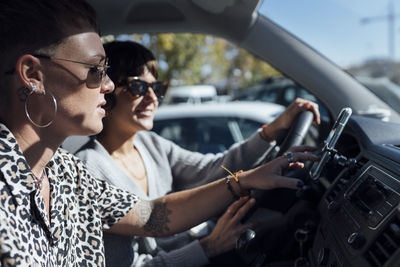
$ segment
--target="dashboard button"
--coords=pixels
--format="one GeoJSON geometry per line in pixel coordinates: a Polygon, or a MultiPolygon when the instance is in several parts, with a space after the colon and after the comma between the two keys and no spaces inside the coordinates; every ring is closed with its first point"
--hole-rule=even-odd
{"type": "Polygon", "coordinates": [[[383,216],[378,212],[374,212],[372,216],[368,218],[368,224],[370,227],[374,227],[378,225],[379,223],[383,218],[383,216]]]}
{"type": "Polygon", "coordinates": [[[358,232],[353,232],[355,233],[350,234],[347,239],[347,243],[354,249],[358,249],[362,247],[365,243],[366,240],[365,239],[363,235],[358,232]]]}

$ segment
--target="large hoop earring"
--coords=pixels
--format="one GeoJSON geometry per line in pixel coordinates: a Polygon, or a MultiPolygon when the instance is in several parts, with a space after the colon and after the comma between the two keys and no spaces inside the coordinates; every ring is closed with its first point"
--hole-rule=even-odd
{"type": "MultiPolygon", "coordinates": [[[[44,128],[50,126],[53,122],[55,118],[57,111],[57,102],[53,94],[50,91],[49,93],[53,101],[54,107],[54,112],[53,117],[48,123],[41,125],[33,121],[29,113],[28,108],[29,97],[36,91],[38,90],[37,86],[33,84],[31,84],[32,89],[25,99],[25,112],[28,119],[33,125],[39,128],[44,128]]],[[[46,91],[44,91],[44,93],[40,95],[42,96],[46,95],[46,91]]]]}

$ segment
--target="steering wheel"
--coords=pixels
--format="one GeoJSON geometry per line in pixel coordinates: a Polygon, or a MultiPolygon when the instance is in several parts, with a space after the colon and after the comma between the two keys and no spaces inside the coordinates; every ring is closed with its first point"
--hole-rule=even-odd
{"type": "Polygon", "coordinates": [[[286,137],[281,143],[279,146],[280,148],[278,154],[277,152],[277,156],[280,156],[291,147],[301,145],[313,121],[313,113],[310,111],[304,111],[299,114],[298,114],[296,118],[289,129],[288,133],[286,137]]]}
{"type": "Polygon", "coordinates": [[[276,139],[277,140],[277,144],[274,148],[266,157],[262,163],[268,162],[281,155],[285,152],[291,147],[301,145],[312,123],[313,119],[313,113],[310,111],[303,111],[297,115],[289,129],[281,131],[276,139]]]}
{"type": "MultiPolygon", "coordinates": [[[[330,158],[330,155],[334,148],[345,126],[351,115],[352,111],[350,108],[343,108],[324,143],[325,145],[321,150],[322,156],[320,160],[313,165],[310,172],[306,171],[305,177],[310,178],[315,181],[318,180],[322,169],[330,158]]],[[[300,145],[302,142],[313,120],[313,114],[307,111],[299,114],[289,131],[287,136],[281,144],[281,148],[276,156],[282,155],[287,149],[294,145],[300,145]]],[[[265,203],[274,203],[274,206],[279,205],[281,201],[277,203],[277,199],[287,198],[292,196],[279,189],[273,189],[275,190],[265,191],[257,190],[256,193],[261,193],[261,201],[265,203]]],[[[247,247],[253,243],[253,246],[259,246],[258,242],[262,242],[255,239],[257,234],[254,231],[250,230],[240,236],[237,248],[240,253],[241,251],[245,258],[247,254],[247,247]]],[[[292,212],[296,215],[297,211],[301,218],[305,213],[302,211],[309,211],[313,209],[302,209],[301,206],[296,206],[295,209],[290,209],[288,213],[292,212]]],[[[270,227],[273,230],[267,234],[283,230],[278,228],[274,229],[272,226],[277,224],[276,220],[271,223],[267,223],[266,227],[270,227]]],[[[256,209],[261,207],[257,203],[249,213],[250,221],[253,214],[257,217],[255,214],[256,209]]],[[[274,213],[267,209],[263,209],[264,217],[274,213]]],[[[286,219],[282,219],[277,223],[285,224],[286,219]]],[[[286,213],[285,209],[281,209],[282,213],[286,213]]],[[[282,237],[278,234],[277,241],[282,237]]],[[[285,225],[282,229],[286,232],[285,225]]],[[[304,204],[304,202],[299,202],[298,204],[304,204]]],[[[297,222],[293,218],[293,222],[297,222]]],[[[272,236],[268,236],[269,240],[272,236]]]]}
{"type": "MultiPolygon", "coordinates": [[[[289,129],[279,134],[281,137],[286,134],[285,138],[276,138],[281,139],[276,142],[279,143],[267,156],[264,160],[265,163],[277,157],[282,155],[288,149],[293,146],[301,145],[313,121],[313,113],[310,111],[303,111],[297,115],[289,129]]],[[[296,197],[292,190],[288,189],[274,189],[269,191],[261,190],[253,190],[252,195],[254,197],[257,199],[257,203],[248,214],[250,216],[259,206],[264,207],[281,211],[285,211],[292,203],[296,197]],[[280,201],[277,203],[276,199],[282,199],[283,194],[285,201],[280,201]]]]}

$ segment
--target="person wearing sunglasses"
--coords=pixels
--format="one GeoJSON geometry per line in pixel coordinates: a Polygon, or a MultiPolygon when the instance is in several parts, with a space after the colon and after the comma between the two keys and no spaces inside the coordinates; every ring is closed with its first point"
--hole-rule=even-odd
{"type": "MultiPolygon", "coordinates": [[[[224,153],[206,155],[186,150],[151,131],[155,112],[161,99],[167,90],[167,82],[158,81],[158,68],[156,60],[151,51],[136,42],[124,41],[115,41],[104,45],[110,64],[109,75],[116,85],[116,89],[111,93],[106,95],[107,103],[106,107],[107,115],[104,119],[104,130],[92,139],[79,150],[76,155],[85,161],[89,171],[96,177],[133,193],[144,199],[152,199],[163,196],[171,192],[195,187],[215,180],[228,173],[220,166],[223,165],[232,170],[251,169],[270,151],[273,145],[257,132],[246,142],[235,145],[224,153]]],[[[105,233],[105,243],[106,261],[108,266],[203,266],[211,262],[215,263],[213,257],[233,249],[239,234],[252,225],[240,223],[250,203],[248,199],[241,199],[233,204],[219,220],[210,235],[195,240],[189,231],[164,239],[157,239],[142,237],[131,238],[105,233]]],[[[277,121],[281,123],[280,129],[290,124],[292,116],[304,109],[315,111],[317,121],[319,119],[318,108],[311,102],[300,99],[277,121]]],[[[263,135],[273,137],[274,133],[266,131],[263,135]]]]}

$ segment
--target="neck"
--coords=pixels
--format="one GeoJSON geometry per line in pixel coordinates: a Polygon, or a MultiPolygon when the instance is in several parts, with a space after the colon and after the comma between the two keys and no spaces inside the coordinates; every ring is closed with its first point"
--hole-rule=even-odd
{"type": "Polygon", "coordinates": [[[15,137],[19,146],[33,173],[35,175],[39,177],[47,164],[51,159],[57,149],[60,145],[64,139],[62,138],[55,138],[50,134],[50,130],[46,128],[40,129],[30,125],[25,125],[20,127],[10,128],[11,131],[15,137]]]}
{"type": "Polygon", "coordinates": [[[102,133],[98,136],[97,140],[102,144],[109,153],[109,154],[113,154],[115,151],[119,154],[129,154],[129,152],[132,152],[133,145],[133,141],[137,131],[131,133],[124,131],[120,131],[115,127],[105,127],[102,133]]]}

